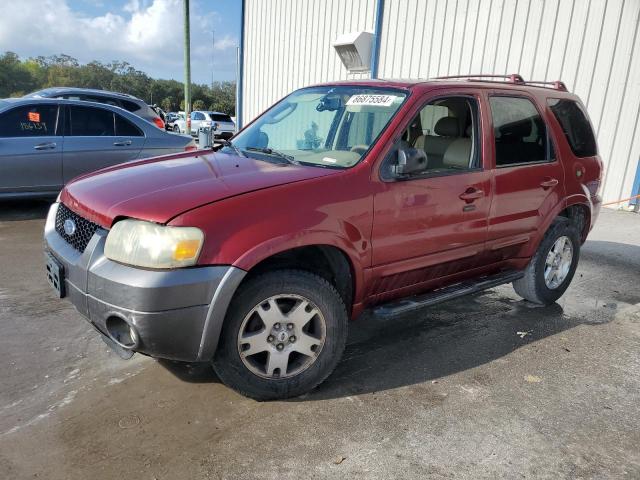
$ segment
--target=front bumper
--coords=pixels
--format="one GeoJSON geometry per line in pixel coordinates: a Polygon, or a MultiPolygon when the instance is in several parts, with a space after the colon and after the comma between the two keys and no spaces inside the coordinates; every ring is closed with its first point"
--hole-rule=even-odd
{"type": "Polygon", "coordinates": [[[107,319],[117,317],[135,328],[139,338],[134,350],[151,356],[184,361],[209,361],[215,353],[223,321],[231,298],[246,272],[231,266],[211,266],[169,270],[150,270],[132,267],[112,261],[103,256],[107,230],[98,229],[83,252],[76,251],[55,229],[55,218],[59,206],[55,202],[49,212],[45,228],[45,247],[64,268],[64,280],[66,295],[78,311],[103,335],[108,336],[107,319]]]}

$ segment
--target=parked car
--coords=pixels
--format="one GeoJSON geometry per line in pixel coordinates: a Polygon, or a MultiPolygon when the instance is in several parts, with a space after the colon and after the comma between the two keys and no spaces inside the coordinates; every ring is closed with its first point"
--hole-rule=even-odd
{"type": "Polygon", "coordinates": [[[180,114],[176,112],[169,112],[166,114],[165,123],[165,130],[170,131],[174,130],[173,129],[173,122],[179,118],[180,118],[180,114]]]}
{"type": "Polygon", "coordinates": [[[160,107],[156,104],[148,104],[148,107],[155,112],[158,117],[163,121],[163,126],[162,128],[166,130],[166,112],[160,107]]]}
{"type": "Polygon", "coordinates": [[[178,154],[173,157],[118,166],[70,182],[50,210],[45,229],[47,274],[58,296],[68,298],[118,352],[129,355],[136,351],[152,356],[187,361],[211,361],[222,382],[257,400],[299,396],[321,383],[336,367],[345,346],[348,322],[367,309],[400,322],[406,312],[510,282],[522,298],[540,304],[552,304],[565,292],[575,273],[581,246],[599,214],[602,167],[594,136],[582,102],[559,82],[551,89],[525,83],[518,75],[505,82],[450,80],[341,82],[298,89],[261,115],[216,152],[178,154]]]}
{"type": "Polygon", "coordinates": [[[116,106],[124,109],[152,123],[161,129],[164,129],[164,122],[157,112],[142,100],[131,95],[103,90],[68,87],[52,87],[30,93],[22,98],[53,98],[88,101],[116,106]]]}
{"type": "Polygon", "coordinates": [[[190,113],[191,121],[191,129],[190,131],[192,136],[197,136],[200,127],[211,127],[213,130],[214,139],[230,139],[235,133],[236,127],[230,116],[224,113],[208,111],[194,111],[190,113]]]}
{"type": "Polygon", "coordinates": [[[172,131],[176,133],[180,133],[187,134],[186,129],[185,112],[177,112],[179,113],[174,113],[172,118],[168,124],[168,130],[172,131]]]}
{"type": "Polygon", "coordinates": [[[185,151],[196,147],[191,137],[173,135],[158,129],[152,124],[121,108],[102,104],[81,101],[49,99],[23,98],[0,100],[0,198],[19,197],[44,197],[57,195],[63,185],[76,176],[105,167],[137,159],[185,151]]]}

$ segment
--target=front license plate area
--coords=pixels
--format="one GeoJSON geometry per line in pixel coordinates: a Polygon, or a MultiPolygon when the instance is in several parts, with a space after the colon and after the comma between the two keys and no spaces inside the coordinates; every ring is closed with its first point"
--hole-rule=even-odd
{"type": "Polygon", "coordinates": [[[65,297],[64,267],[50,253],[46,252],[45,255],[46,273],[48,282],[56,292],[59,298],[65,297]]]}

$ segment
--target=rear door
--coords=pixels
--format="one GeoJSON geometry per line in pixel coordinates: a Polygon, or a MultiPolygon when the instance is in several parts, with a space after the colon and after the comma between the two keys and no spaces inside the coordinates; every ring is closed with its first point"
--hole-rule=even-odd
{"type": "Polygon", "coordinates": [[[58,104],[38,103],[15,107],[0,114],[0,193],[15,192],[54,191],[62,188],[62,159],[63,139],[61,135],[61,123],[58,104]]]}
{"type": "Polygon", "coordinates": [[[63,176],[65,183],[79,175],[113,165],[136,159],[144,144],[145,138],[143,132],[134,124],[122,116],[110,110],[93,106],[81,106],[71,105],[67,107],[67,117],[65,123],[65,142],[63,156],[63,176]]]}
{"type": "Polygon", "coordinates": [[[493,130],[493,143],[495,155],[494,184],[495,191],[491,209],[488,244],[488,252],[498,259],[517,256],[518,252],[536,233],[545,217],[564,197],[564,172],[561,164],[556,157],[545,119],[533,98],[523,94],[515,95],[511,92],[495,91],[489,98],[493,130]]]}

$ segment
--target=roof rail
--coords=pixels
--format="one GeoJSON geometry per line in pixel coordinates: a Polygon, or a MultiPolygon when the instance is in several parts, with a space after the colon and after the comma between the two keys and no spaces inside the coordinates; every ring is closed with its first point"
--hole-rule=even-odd
{"type": "Polygon", "coordinates": [[[539,86],[547,88],[552,88],[561,91],[568,91],[566,86],[561,80],[553,81],[525,81],[521,75],[517,74],[502,75],[492,74],[478,74],[474,75],[471,74],[465,75],[441,76],[434,78],[439,80],[452,79],[461,79],[485,81],[493,82],[510,83],[520,85],[530,85],[539,86]]]}
{"type": "Polygon", "coordinates": [[[528,81],[524,83],[529,84],[539,85],[543,87],[550,88],[546,86],[549,86],[554,89],[562,91],[569,91],[563,81],[558,80],[556,81],[528,81]]]}
{"type": "MultiPolygon", "coordinates": [[[[492,74],[476,74],[472,75],[470,74],[468,75],[462,75],[444,76],[434,77],[437,79],[482,79],[487,78],[494,79],[503,79],[509,83],[520,84],[524,84],[525,82],[521,75],[517,74],[502,75],[492,74]]],[[[497,81],[499,80],[492,80],[497,81]]]]}

